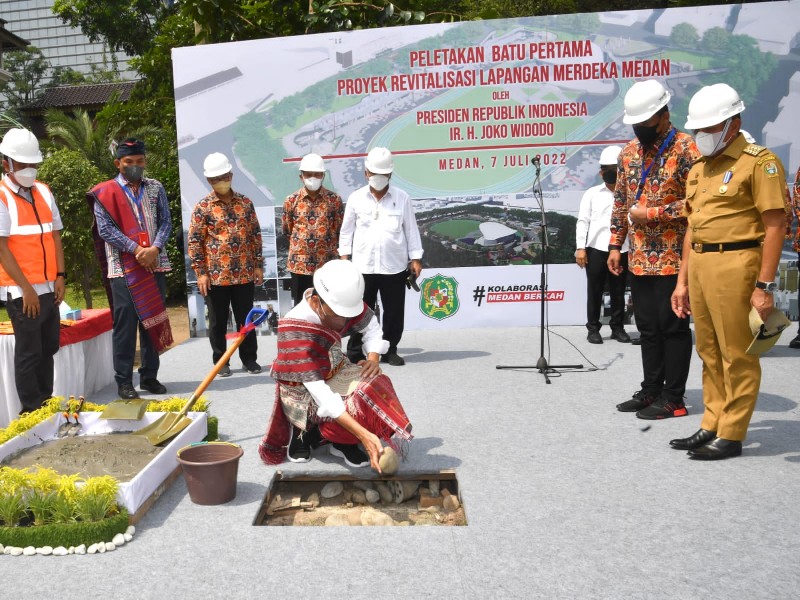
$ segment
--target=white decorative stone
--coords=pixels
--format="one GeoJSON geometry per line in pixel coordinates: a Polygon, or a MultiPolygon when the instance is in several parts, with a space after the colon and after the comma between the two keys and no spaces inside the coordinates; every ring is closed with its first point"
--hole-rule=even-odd
{"type": "Polygon", "coordinates": [[[86,548],[85,544],[82,544],[74,549],[74,553],[80,555],[85,555],[87,551],[86,548]]]}
{"type": "Polygon", "coordinates": [[[97,545],[97,551],[100,553],[105,553],[106,551],[106,544],[102,542],[98,542],[97,545]]]}
{"type": "Polygon", "coordinates": [[[0,544],[0,554],[5,554],[4,547],[4,545],[2,544],[0,544]]]}
{"type": "Polygon", "coordinates": [[[366,501],[372,504],[377,503],[380,499],[380,494],[377,490],[373,489],[369,489],[365,491],[366,501]]]}
{"type": "Polygon", "coordinates": [[[126,540],[125,539],[123,534],[119,533],[113,537],[112,542],[114,545],[118,547],[124,545],[126,540]]]}
{"type": "Polygon", "coordinates": [[[358,480],[353,482],[353,486],[358,489],[365,491],[373,489],[373,485],[372,481],[366,480],[358,480]]]}
{"type": "Polygon", "coordinates": [[[26,556],[32,556],[36,554],[36,548],[32,546],[29,546],[24,548],[22,554],[26,556]]]}
{"type": "Polygon", "coordinates": [[[68,554],[68,552],[66,548],[62,546],[60,546],[53,549],[52,554],[55,556],[64,556],[68,554]]]}
{"type": "Polygon", "coordinates": [[[128,542],[132,540],[133,539],[133,535],[127,532],[123,534],[124,538],[125,541],[128,542]]]}
{"type": "Polygon", "coordinates": [[[68,554],[73,555],[75,551],[75,547],[74,546],[70,546],[68,549],[68,554]]]}
{"type": "Polygon", "coordinates": [[[9,555],[14,556],[18,556],[23,554],[23,548],[19,547],[11,547],[9,553],[9,555]]]}
{"type": "Polygon", "coordinates": [[[135,526],[131,525],[127,528],[126,532],[132,536],[135,535],[135,530],[136,530],[135,526]]]}
{"type": "Polygon", "coordinates": [[[430,495],[434,497],[438,497],[440,492],[440,484],[439,480],[430,480],[428,483],[428,488],[430,492],[430,495]]]}
{"type": "Polygon", "coordinates": [[[116,549],[116,545],[112,542],[106,542],[105,545],[105,550],[111,552],[109,551],[113,551],[116,549]]]}
{"type": "Polygon", "coordinates": [[[36,550],[37,554],[43,555],[47,556],[53,553],[53,548],[49,546],[43,546],[45,547],[37,548],[36,550]]]}
{"type": "Polygon", "coordinates": [[[98,550],[98,544],[94,543],[96,544],[92,544],[88,547],[87,552],[89,554],[95,554],[98,550]]]}
{"type": "Polygon", "coordinates": [[[341,481],[331,481],[324,485],[320,493],[323,498],[332,498],[337,496],[342,493],[344,487],[341,481]]]}

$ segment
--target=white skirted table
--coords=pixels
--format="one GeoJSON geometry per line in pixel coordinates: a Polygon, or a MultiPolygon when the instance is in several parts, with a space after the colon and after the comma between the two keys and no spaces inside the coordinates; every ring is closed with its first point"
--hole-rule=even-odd
{"type": "MultiPolygon", "coordinates": [[[[69,322],[62,321],[60,336],[60,348],[54,358],[54,396],[82,395],[87,397],[92,393],[114,382],[112,342],[112,321],[110,309],[88,309],[82,311],[82,317],[79,321],[69,322]]],[[[0,339],[0,411],[0,427],[4,427],[18,416],[21,406],[16,389],[14,374],[14,355],[15,339],[9,323],[2,323],[0,339]]]]}

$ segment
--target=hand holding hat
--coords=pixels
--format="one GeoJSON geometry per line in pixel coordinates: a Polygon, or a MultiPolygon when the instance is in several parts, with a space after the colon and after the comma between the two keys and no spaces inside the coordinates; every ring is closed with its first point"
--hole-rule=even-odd
{"type": "Polygon", "coordinates": [[[790,326],[790,321],[782,311],[774,309],[770,312],[766,320],[762,319],[755,307],[752,307],[749,316],[749,322],[751,331],[754,337],[746,352],[749,354],[762,354],[772,348],[778,340],[783,330],[790,326]]]}

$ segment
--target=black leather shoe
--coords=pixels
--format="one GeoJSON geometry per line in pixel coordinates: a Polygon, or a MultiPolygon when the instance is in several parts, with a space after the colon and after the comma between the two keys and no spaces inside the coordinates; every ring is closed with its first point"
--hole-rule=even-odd
{"type": "Polygon", "coordinates": [[[631,339],[627,333],[624,329],[620,329],[612,331],[610,338],[615,340],[621,343],[630,343],[631,339]]]}
{"type": "Polygon", "coordinates": [[[641,337],[637,337],[632,339],[631,340],[632,345],[641,345],[641,337]]]}
{"type": "Polygon", "coordinates": [[[594,344],[603,344],[603,339],[599,332],[592,331],[588,333],[587,338],[587,342],[594,344]]]}
{"type": "Polygon", "coordinates": [[[689,450],[688,455],[690,459],[699,460],[720,460],[741,455],[742,451],[742,445],[741,441],[726,440],[718,437],[705,445],[695,449],[689,450]]]}
{"type": "Polygon", "coordinates": [[[387,363],[394,366],[402,366],[405,364],[405,360],[396,353],[387,353],[381,357],[381,363],[387,363]]]}
{"type": "Polygon", "coordinates": [[[789,348],[796,349],[800,349],[800,334],[799,334],[789,342],[789,348]]]}
{"type": "Polygon", "coordinates": [[[686,438],[681,438],[670,440],[669,445],[673,448],[679,450],[693,450],[702,446],[713,440],[716,436],[716,432],[705,430],[701,428],[691,436],[686,438]]]}
{"type": "Polygon", "coordinates": [[[140,398],[132,384],[128,383],[126,384],[122,384],[118,386],[118,394],[121,399],[125,399],[127,400],[140,398]]]}
{"type": "Polygon", "coordinates": [[[147,379],[140,382],[140,389],[146,390],[152,393],[157,394],[165,394],[167,391],[166,387],[160,383],[157,379],[147,379]]]}

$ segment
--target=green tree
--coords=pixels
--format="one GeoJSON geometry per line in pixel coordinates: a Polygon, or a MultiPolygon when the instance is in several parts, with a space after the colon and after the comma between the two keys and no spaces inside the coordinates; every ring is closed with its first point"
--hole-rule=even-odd
{"type": "Polygon", "coordinates": [[[703,35],[702,40],[702,47],[707,51],[713,53],[723,53],[727,51],[729,42],[731,35],[728,31],[721,27],[709,28],[703,35]]]}
{"type": "Polygon", "coordinates": [[[109,149],[112,141],[118,138],[120,130],[120,126],[105,121],[98,125],[98,120],[90,118],[87,112],[83,110],[78,110],[72,115],[51,109],[46,112],[45,117],[47,132],[53,146],[74,150],[82,154],[84,158],[97,167],[101,173],[109,177],[115,173],[116,169],[113,163],[113,158],[109,149]]]}
{"type": "Polygon", "coordinates": [[[32,45],[23,50],[10,52],[4,55],[4,68],[11,73],[11,79],[6,82],[0,82],[0,95],[5,97],[5,110],[15,114],[17,109],[32,102],[36,99],[43,89],[42,81],[45,77],[50,65],[39,49],[32,45]]]}
{"type": "Polygon", "coordinates": [[[696,28],[692,25],[688,23],[681,23],[673,27],[670,36],[670,40],[672,44],[678,47],[692,49],[696,49],[700,39],[696,28]]]}
{"type": "Polygon", "coordinates": [[[64,250],[67,279],[70,285],[77,287],[82,294],[88,308],[92,308],[91,288],[99,286],[99,268],[94,252],[94,245],[91,232],[92,218],[86,202],[86,191],[105,178],[98,169],[79,152],[67,149],[58,149],[49,154],[39,168],[38,178],[49,185],[54,194],[64,227],[61,233],[64,250]]]}

